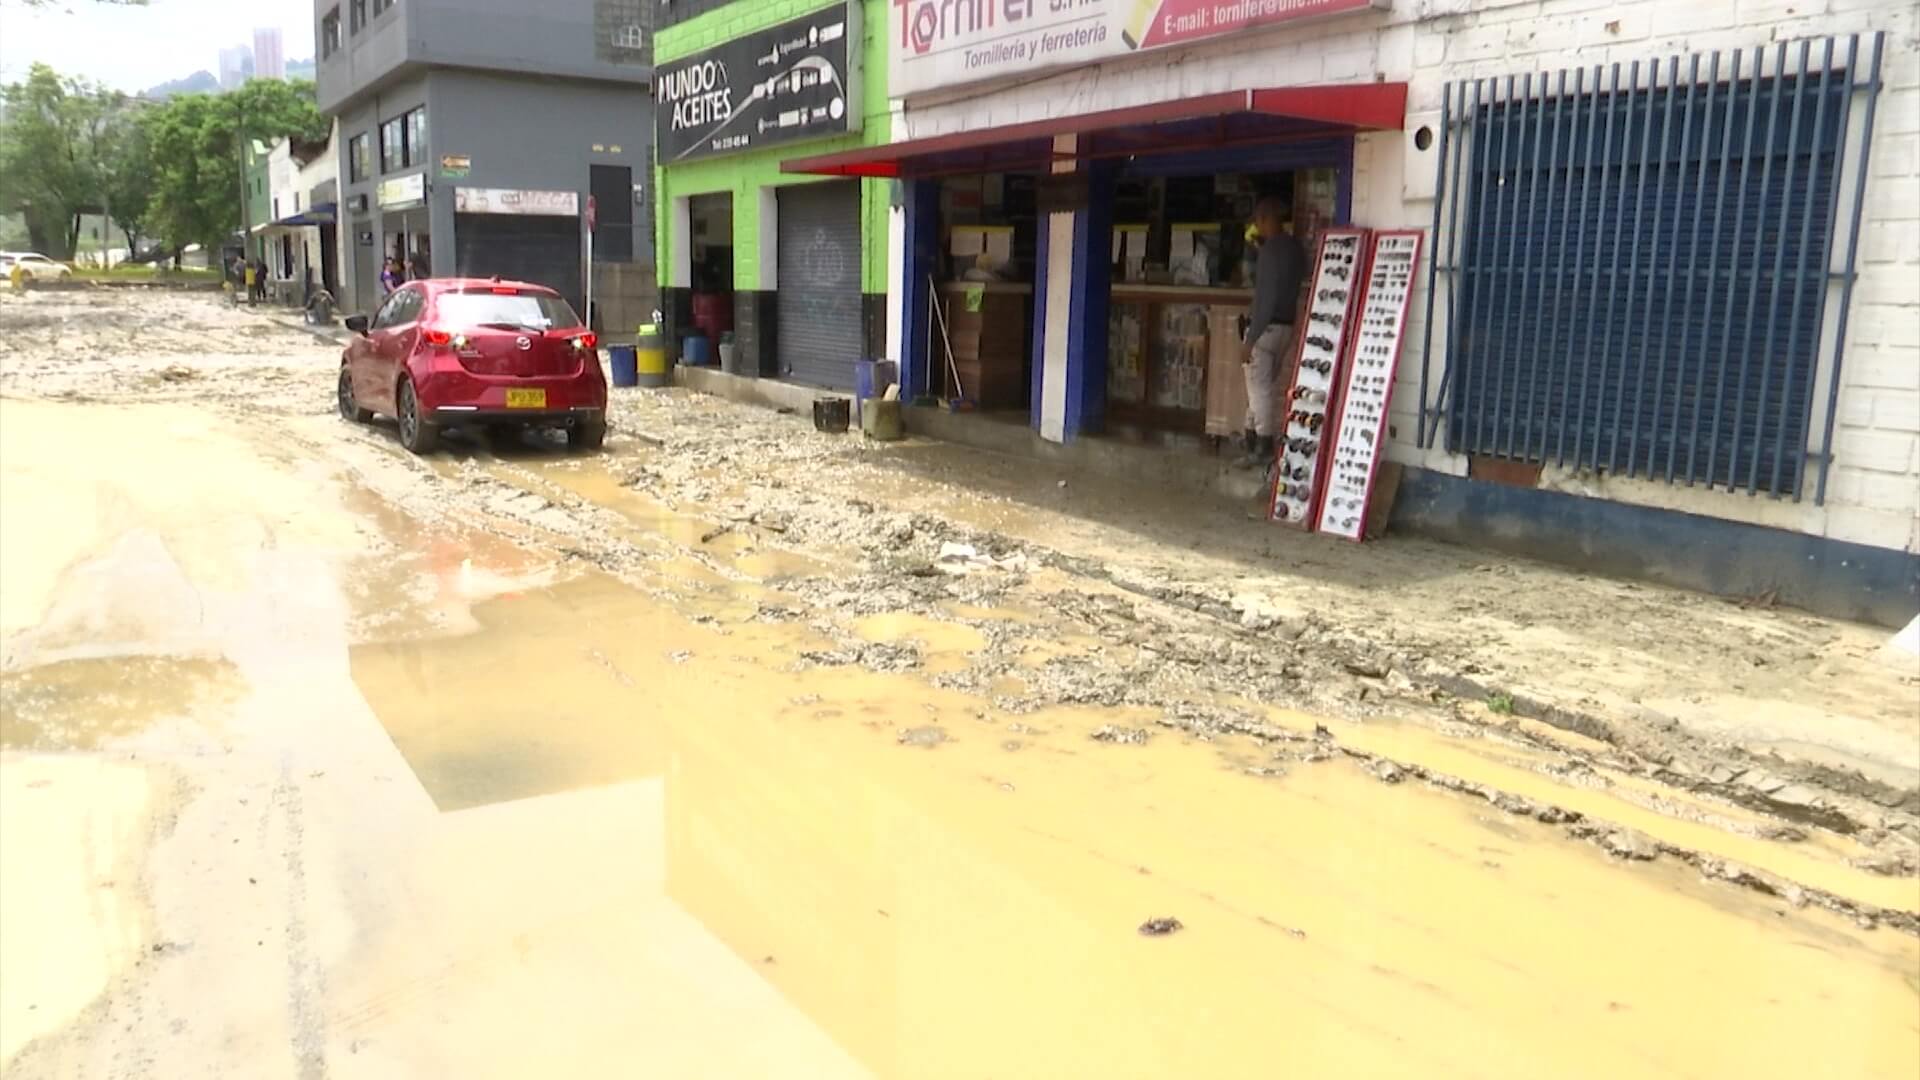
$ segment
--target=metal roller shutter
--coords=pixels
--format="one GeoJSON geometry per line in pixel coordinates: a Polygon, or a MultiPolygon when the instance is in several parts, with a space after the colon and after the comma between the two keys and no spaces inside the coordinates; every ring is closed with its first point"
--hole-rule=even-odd
{"type": "Polygon", "coordinates": [[[777,194],[778,226],[776,349],[781,373],[795,381],[828,388],[847,389],[854,385],[854,363],[863,357],[864,345],[861,270],[860,194],[858,181],[834,181],[781,188],[777,194]]]}
{"type": "Polygon", "coordinates": [[[473,277],[498,276],[547,286],[562,294],[577,311],[583,311],[582,249],[581,224],[577,217],[525,216],[490,214],[458,214],[455,219],[456,276],[473,277]]]}

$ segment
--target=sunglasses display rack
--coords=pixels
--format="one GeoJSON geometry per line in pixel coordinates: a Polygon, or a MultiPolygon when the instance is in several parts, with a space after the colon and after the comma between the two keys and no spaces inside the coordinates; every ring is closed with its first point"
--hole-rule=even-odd
{"type": "Polygon", "coordinates": [[[1326,455],[1320,451],[1331,431],[1339,386],[1358,297],[1363,288],[1368,229],[1334,228],[1321,232],[1302,311],[1295,322],[1293,380],[1284,399],[1274,406],[1280,414],[1282,435],[1277,440],[1269,509],[1270,520],[1298,529],[1311,529],[1319,503],[1326,455]]]}
{"type": "Polygon", "coordinates": [[[1379,461],[1423,235],[1418,229],[1375,232],[1370,239],[1364,290],[1348,359],[1343,370],[1337,424],[1329,436],[1331,452],[1324,497],[1317,510],[1318,530],[1357,541],[1364,539],[1368,506],[1379,461]]]}

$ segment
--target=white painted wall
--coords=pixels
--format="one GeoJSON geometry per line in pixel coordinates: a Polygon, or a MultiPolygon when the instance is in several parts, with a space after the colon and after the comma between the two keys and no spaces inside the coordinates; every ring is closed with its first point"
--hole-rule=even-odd
{"type": "MultiPolygon", "coordinates": [[[[1007,86],[967,86],[910,99],[895,138],[918,138],[1254,87],[1395,80],[1409,83],[1408,131],[1362,135],[1356,143],[1354,221],[1372,227],[1431,227],[1435,150],[1417,151],[1407,144],[1421,123],[1437,124],[1443,88],[1450,81],[1759,46],[1806,37],[1887,31],[1887,50],[1864,206],[1860,263],[1843,357],[1835,453],[1826,506],[1813,507],[1810,494],[1799,503],[1636,480],[1548,474],[1544,487],[1776,527],[1890,548],[1920,551],[1920,48],[1920,5],[1907,0],[1400,0],[1393,9],[1258,33],[1182,50],[1163,50],[1007,86]]],[[[1425,334],[1425,288],[1417,290],[1392,420],[1391,458],[1455,474],[1466,472],[1465,459],[1414,445],[1419,345],[1425,334]]],[[[1435,326],[1434,380],[1443,362],[1444,326],[1435,326]]],[[[1816,401],[1812,436],[1817,442],[1824,422],[1824,396],[1816,401]]],[[[1843,255],[1845,206],[1834,252],[1843,255]]]]}

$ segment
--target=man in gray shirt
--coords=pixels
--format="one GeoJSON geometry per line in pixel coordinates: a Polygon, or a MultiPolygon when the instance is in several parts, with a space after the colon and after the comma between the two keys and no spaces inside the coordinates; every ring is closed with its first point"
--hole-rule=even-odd
{"type": "Polygon", "coordinates": [[[1261,239],[1254,277],[1254,299],[1244,340],[1243,368],[1248,396],[1247,456],[1238,463],[1243,468],[1267,467],[1274,461],[1276,398],[1291,381],[1292,341],[1307,260],[1299,242],[1283,230],[1291,211],[1282,199],[1270,195],[1258,201],[1253,221],[1261,239]]]}

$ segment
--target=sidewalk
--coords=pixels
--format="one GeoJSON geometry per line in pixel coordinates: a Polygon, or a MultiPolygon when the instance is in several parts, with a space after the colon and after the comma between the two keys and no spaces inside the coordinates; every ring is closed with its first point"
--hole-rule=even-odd
{"type": "MultiPolygon", "coordinates": [[[[1334,660],[1360,677],[1360,700],[1432,704],[1436,696],[1468,722],[1491,724],[1529,718],[1598,743],[1672,785],[1716,791],[1748,806],[1845,831],[1892,829],[1920,838],[1920,664],[1886,649],[1890,632],[1782,608],[1743,604],[1668,587],[1612,580],[1439,542],[1392,537],[1360,545],[1278,528],[1239,501],[921,438],[889,445],[813,436],[803,419],[691,393],[618,392],[616,421],[660,444],[646,465],[648,491],[718,513],[775,512],[793,518],[789,539],[843,539],[877,509],[950,523],[990,547],[1014,545],[1070,579],[1081,596],[1110,591],[1192,612],[1221,646],[1334,660]]],[[[885,537],[860,537],[870,554],[884,555],[885,537]]]]}

